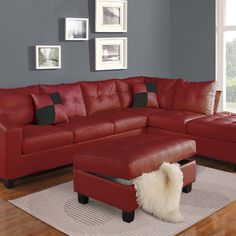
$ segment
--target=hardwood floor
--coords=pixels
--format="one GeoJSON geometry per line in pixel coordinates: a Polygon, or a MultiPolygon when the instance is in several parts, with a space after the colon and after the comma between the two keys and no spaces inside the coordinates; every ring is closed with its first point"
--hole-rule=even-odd
{"type": "MultiPolygon", "coordinates": [[[[0,182],[0,236],[51,236],[66,235],[38,220],[27,213],[15,207],[8,202],[8,200],[17,198],[26,195],[72,180],[72,166],[68,166],[62,168],[23,178],[16,182],[16,186],[12,189],[5,189],[2,182],[0,182]]],[[[177,236],[236,236],[236,201],[235,201],[227,206],[182,232],[177,236]]],[[[210,167],[230,172],[232,172],[232,167],[229,163],[219,162],[204,158],[198,157],[196,159],[199,164],[210,167]]]]}

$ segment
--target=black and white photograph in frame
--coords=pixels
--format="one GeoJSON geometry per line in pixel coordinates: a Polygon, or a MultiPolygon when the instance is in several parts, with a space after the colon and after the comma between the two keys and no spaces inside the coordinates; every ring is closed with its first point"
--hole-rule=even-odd
{"type": "Polygon", "coordinates": [[[121,11],[119,7],[103,7],[103,24],[106,25],[119,25],[120,23],[120,15],[121,11]]]}
{"type": "Polygon", "coordinates": [[[95,39],[95,68],[97,71],[100,70],[112,70],[127,69],[127,39],[126,37],[122,38],[118,37],[120,38],[99,38],[95,39]]]}
{"type": "Polygon", "coordinates": [[[88,35],[89,27],[88,18],[65,18],[65,40],[78,41],[84,40],[88,40],[88,35]]]}
{"type": "Polygon", "coordinates": [[[112,45],[102,45],[102,62],[120,62],[120,45],[115,45],[116,44],[112,45]]]}
{"type": "Polygon", "coordinates": [[[61,46],[59,45],[38,45],[35,47],[36,53],[35,52],[36,58],[36,69],[60,69],[61,67],[61,46]]]}
{"type": "Polygon", "coordinates": [[[96,23],[95,21],[96,28],[96,32],[127,32],[127,0],[96,0],[96,23]]]}

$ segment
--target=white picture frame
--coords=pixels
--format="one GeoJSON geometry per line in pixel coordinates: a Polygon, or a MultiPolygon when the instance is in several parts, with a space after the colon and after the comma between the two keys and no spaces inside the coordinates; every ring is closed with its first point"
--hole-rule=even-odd
{"type": "Polygon", "coordinates": [[[128,41],[127,37],[119,37],[115,38],[96,38],[95,41],[95,69],[96,71],[103,70],[116,70],[127,69],[128,60],[127,62],[128,54],[128,41]]]}
{"type": "Polygon", "coordinates": [[[65,20],[65,40],[68,41],[81,41],[88,40],[89,38],[89,22],[88,18],[72,18],[66,17],[65,20]]]}
{"type": "Polygon", "coordinates": [[[61,67],[61,46],[59,45],[36,45],[35,47],[36,65],[36,69],[38,70],[43,69],[41,70],[52,69],[60,69],[61,67]]]}
{"type": "Polygon", "coordinates": [[[96,32],[127,32],[127,23],[128,11],[127,13],[128,8],[128,4],[127,0],[96,0],[95,13],[95,28],[96,32]]]}

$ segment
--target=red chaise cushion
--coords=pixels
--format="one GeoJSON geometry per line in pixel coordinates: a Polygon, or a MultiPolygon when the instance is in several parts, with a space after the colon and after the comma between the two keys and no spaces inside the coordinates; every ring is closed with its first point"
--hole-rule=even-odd
{"type": "Polygon", "coordinates": [[[201,137],[205,137],[217,140],[220,140],[228,142],[236,142],[236,114],[232,114],[227,112],[222,112],[217,114],[209,116],[204,117],[196,120],[193,120],[187,123],[187,133],[197,136],[201,137]]]}
{"type": "Polygon", "coordinates": [[[202,114],[185,111],[175,111],[159,110],[154,114],[152,114],[148,116],[148,124],[149,126],[163,129],[177,132],[186,133],[186,124],[191,120],[200,118],[205,116],[202,114]]]}

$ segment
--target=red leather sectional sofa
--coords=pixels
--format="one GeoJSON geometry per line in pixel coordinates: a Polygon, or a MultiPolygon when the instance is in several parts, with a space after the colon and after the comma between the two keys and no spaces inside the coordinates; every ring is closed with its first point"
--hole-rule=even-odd
{"type": "Polygon", "coordinates": [[[79,147],[85,143],[91,143],[91,148],[95,145],[97,140],[122,137],[144,133],[159,135],[165,134],[186,136],[196,140],[198,154],[230,162],[236,164],[236,115],[226,112],[213,114],[213,109],[215,98],[215,92],[213,82],[198,83],[188,82],[178,79],[169,79],[142,77],[127,78],[93,82],[79,82],[71,84],[49,85],[37,85],[13,89],[0,89],[0,176],[5,182],[5,187],[12,187],[14,179],[44,170],[61,166],[71,164],[73,155],[79,152],[79,147]],[[35,124],[34,105],[30,94],[49,94],[47,93],[60,92],[66,112],[70,122],[47,126],[39,126],[35,124]],[[158,90],[157,95],[159,108],[131,108],[132,98],[131,84],[145,81],[154,81],[158,83],[158,90]]]}

